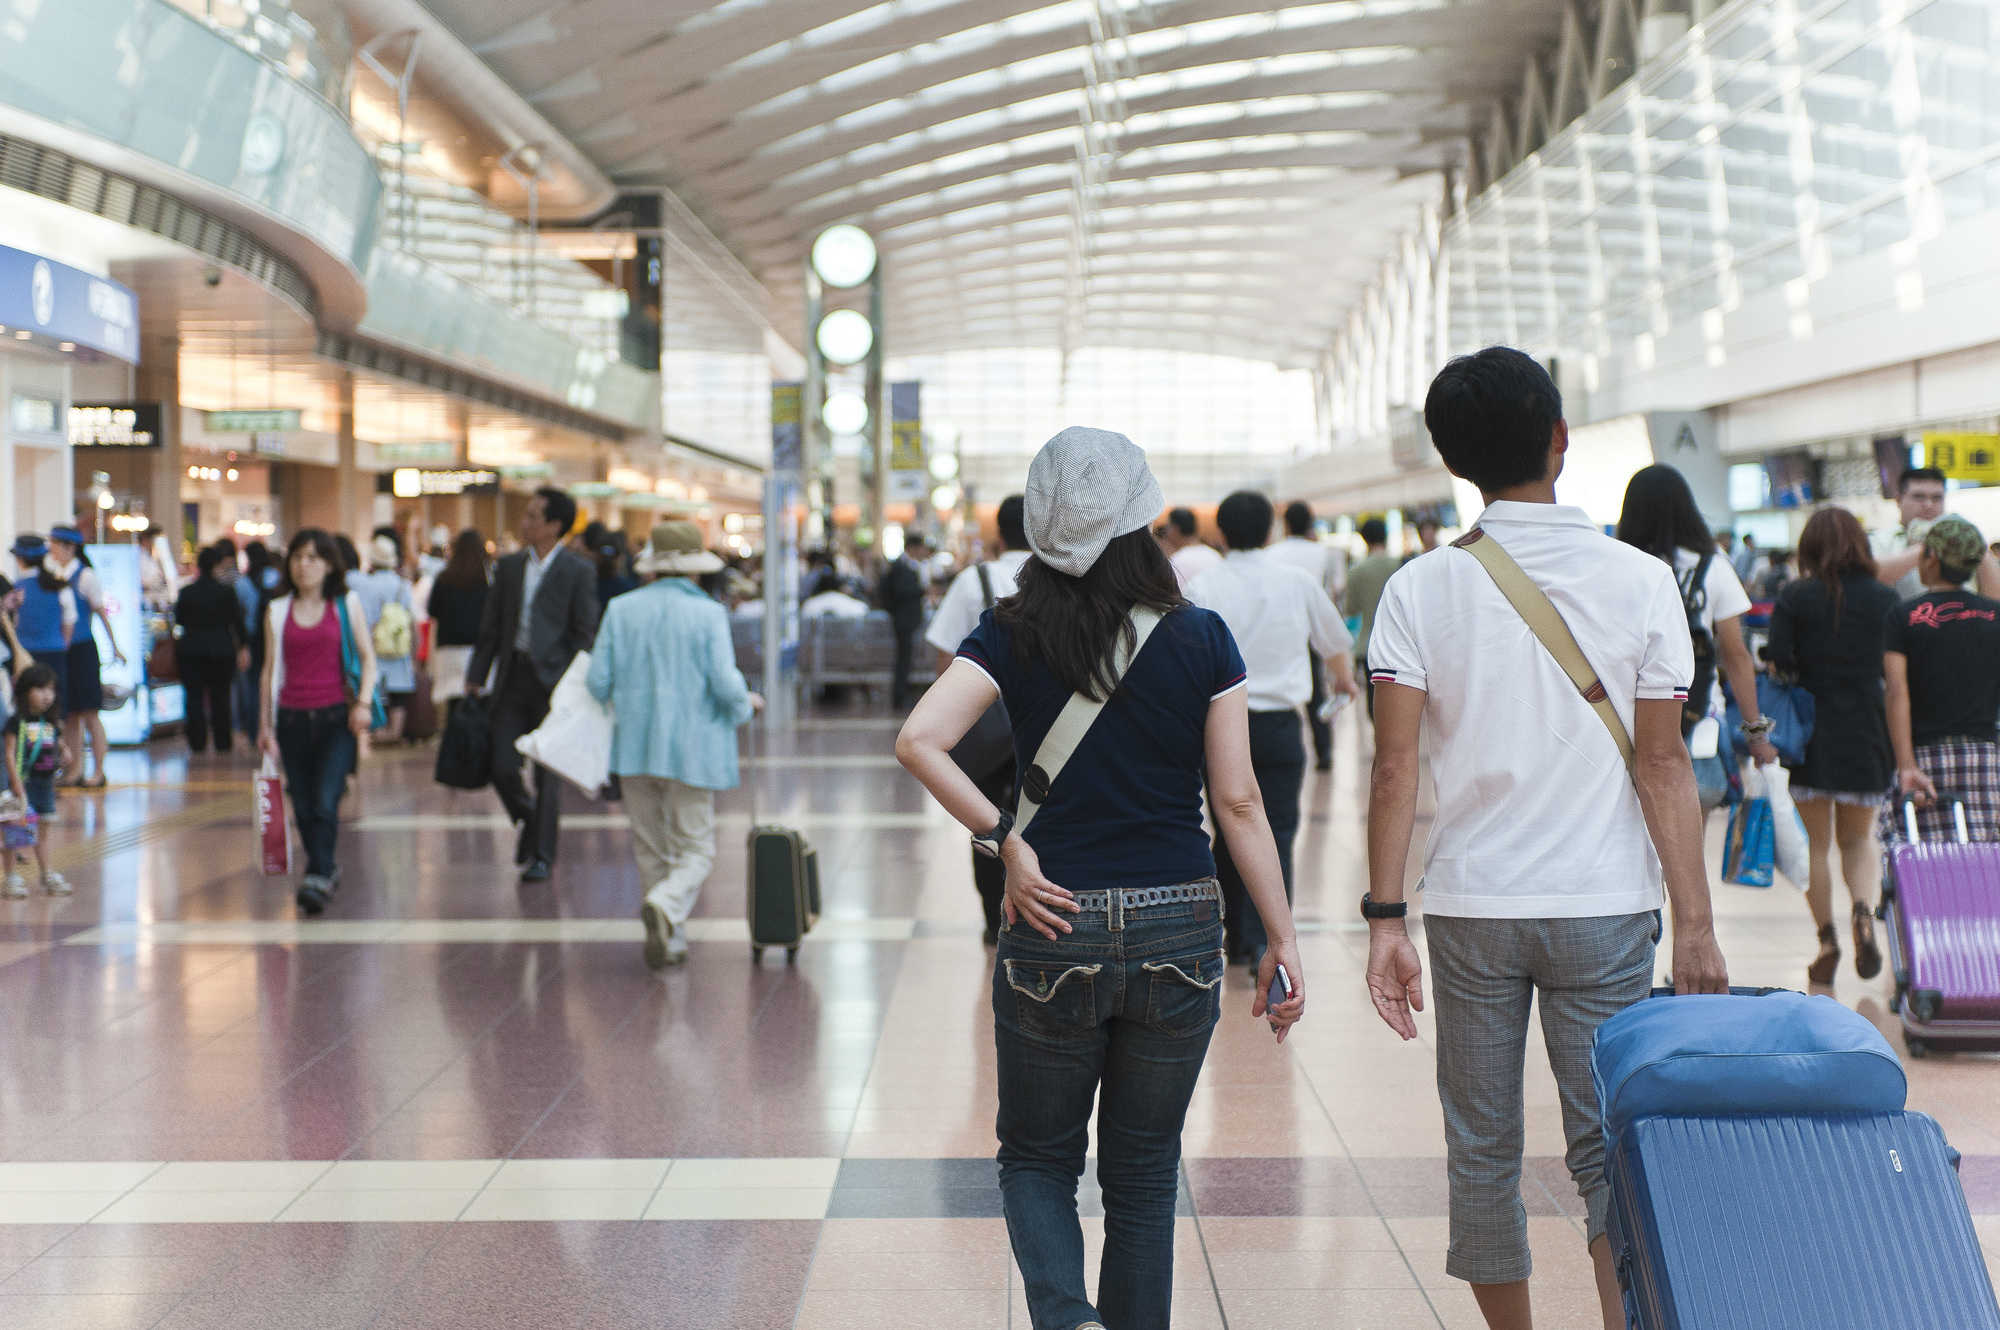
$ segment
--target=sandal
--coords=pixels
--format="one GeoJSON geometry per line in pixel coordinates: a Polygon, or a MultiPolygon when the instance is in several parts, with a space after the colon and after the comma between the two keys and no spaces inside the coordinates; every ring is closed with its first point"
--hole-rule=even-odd
{"type": "Polygon", "coordinates": [[[1830,923],[1818,929],[1820,952],[1808,968],[1808,978],[1812,984],[1824,986],[1832,984],[1838,969],[1841,954],[1834,925],[1830,923]]]}
{"type": "Polygon", "coordinates": [[[1880,973],[1882,966],[1882,955],[1875,938],[1872,913],[1866,906],[1856,903],[1853,908],[1853,920],[1852,925],[1855,949],[1855,963],[1858,976],[1864,980],[1873,979],[1880,973]]]}

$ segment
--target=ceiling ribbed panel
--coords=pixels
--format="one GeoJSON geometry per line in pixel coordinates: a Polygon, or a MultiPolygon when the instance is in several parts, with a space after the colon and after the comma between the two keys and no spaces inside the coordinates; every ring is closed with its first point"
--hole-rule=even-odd
{"type": "Polygon", "coordinates": [[[1438,197],[1436,171],[1462,160],[1464,135],[1495,98],[1515,88],[1525,55],[1551,41],[1561,16],[1558,0],[1361,0],[1281,6],[1229,0],[792,0],[431,0],[431,8],[620,182],[668,186],[693,205],[775,294],[781,328],[797,324],[801,260],[815,233],[835,221],[858,221],[882,241],[891,345],[902,354],[974,345],[1077,347],[1099,341],[1196,349],[1308,364],[1424,202],[1438,197]]]}

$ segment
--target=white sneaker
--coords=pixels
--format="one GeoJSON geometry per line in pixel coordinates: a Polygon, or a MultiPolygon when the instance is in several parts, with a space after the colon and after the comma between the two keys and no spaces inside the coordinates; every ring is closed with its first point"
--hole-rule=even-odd
{"type": "Polygon", "coordinates": [[[49,896],[68,896],[72,894],[72,886],[62,873],[52,870],[42,875],[42,887],[49,896]]]}
{"type": "Polygon", "coordinates": [[[4,886],[0,886],[0,894],[9,899],[22,899],[28,896],[29,892],[26,876],[18,871],[5,875],[4,886]]]}

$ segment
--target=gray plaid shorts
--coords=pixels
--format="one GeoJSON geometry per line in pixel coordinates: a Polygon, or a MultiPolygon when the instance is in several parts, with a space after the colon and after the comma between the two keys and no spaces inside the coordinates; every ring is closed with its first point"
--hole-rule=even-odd
{"type": "Polygon", "coordinates": [[[1654,911],[1629,915],[1549,919],[1498,919],[1430,916],[1424,920],[1431,965],[1438,1047],[1437,1080],[1443,1108],[1449,1174],[1450,1236],[1446,1273],[1477,1284],[1506,1283],[1527,1278],[1532,1268],[1520,1182],[1524,1142],[1523,1067],[1531,1003],[1537,1002],[1550,1063],[1558,1086],[1567,1145],[1566,1162],[1587,1210],[1587,1242],[1604,1234],[1609,1197],[1601,1122],[1590,1069],[1591,1040],[1601,1022],[1648,995],[1661,916],[1654,911]]]}

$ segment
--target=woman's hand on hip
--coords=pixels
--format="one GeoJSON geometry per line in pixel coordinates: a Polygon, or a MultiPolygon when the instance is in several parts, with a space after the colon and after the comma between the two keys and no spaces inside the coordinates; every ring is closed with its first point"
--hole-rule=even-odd
{"type": "Polygon", "coordinates": [[[1038,933],[1051,940],[1072,931],[1071,926],[1056,913],[1058,909],[1074,913],[1080,909],[1071,893],[1050,881],[1041,872],[1038,858],[1018,832],[1010,835],[1001,850],[1001,858],[1006,867],[1006,885],[1002,912],[1008,926],[1024,918],[1038,933]]]}
{"type": "Polygon", "coordinates": [[[1260,962],[1251,1012],[1252,1017],[1263,1017],[1270,1023],[1280,1043],[1284,1041],[1291,1027],[1302,1018],[1304,1007],[1304,993],[1301,966],[1294,937],[1281,937],[1270,940],[1260,962]],[[1290,984],[1290,995],[1276,1006],[1267,1006],[1267,998],[1278,968],[1282,963],[1290,984]]]}

